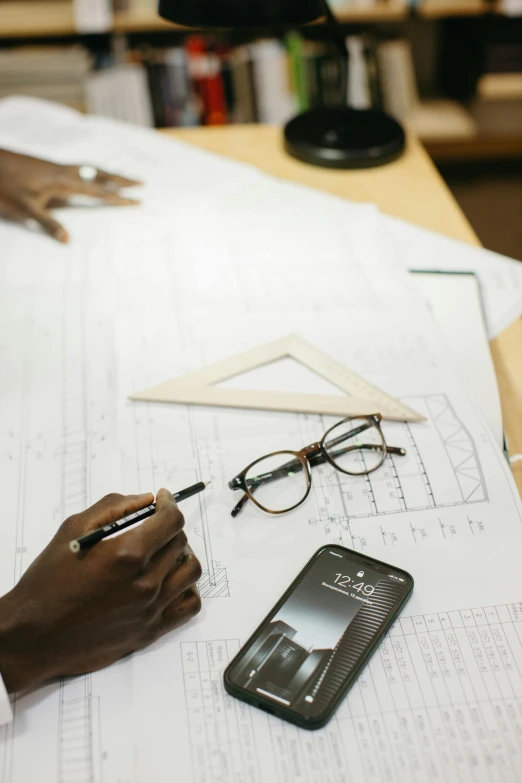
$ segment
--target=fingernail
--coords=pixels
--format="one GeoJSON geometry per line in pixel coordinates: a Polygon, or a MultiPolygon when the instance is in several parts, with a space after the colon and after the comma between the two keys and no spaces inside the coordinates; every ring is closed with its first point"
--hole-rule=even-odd
{"type": "Polygon", "coordinates": [[[57,240],[63,243],[68,243],[70,238],[68,233],[65,229],[61,228],[57,230],[56,235],[55,235],[57,240]]]}

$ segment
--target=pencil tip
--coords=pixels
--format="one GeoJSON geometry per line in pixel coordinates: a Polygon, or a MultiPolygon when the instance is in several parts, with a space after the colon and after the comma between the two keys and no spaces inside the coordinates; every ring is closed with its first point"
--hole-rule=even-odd
{"type": "Polygon", "coordinates": [[[203,482],[206,488],[209,484],[213,483],[212,482],[210,479],[209,481],[203,482]]]}

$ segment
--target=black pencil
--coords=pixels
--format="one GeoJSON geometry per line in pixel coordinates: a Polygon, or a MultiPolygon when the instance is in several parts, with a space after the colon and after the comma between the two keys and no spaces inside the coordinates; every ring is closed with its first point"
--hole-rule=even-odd
{"type": "MultiPolygon", "coordinates": [[[[77,553],[83,549],[91,547],[100,541],[116,533],[142,521],[153,515],[156,509],[156,504],[152,503],[144,508],[119,520],[115,521],[76,539],[70,542],[69,547],[73,553],[77,553]]],[[[175,501],[181,501],[190,497],[204,490],[210,482],[198,482],[198,483],[173,494],[175,501]]]]}

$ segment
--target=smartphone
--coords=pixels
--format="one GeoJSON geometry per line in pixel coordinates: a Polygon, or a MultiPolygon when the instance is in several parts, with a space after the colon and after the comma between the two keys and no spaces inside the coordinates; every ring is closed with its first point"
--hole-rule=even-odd
{"type": "Polygon", "coordinates": [[[318,550],[224,672],[224,682],[227,693],[305,729],[320,729],[330,720],[342,699],[411,595],[414,582],[410,574],[400,569],[338,545],[327,545],[318,550]]]}

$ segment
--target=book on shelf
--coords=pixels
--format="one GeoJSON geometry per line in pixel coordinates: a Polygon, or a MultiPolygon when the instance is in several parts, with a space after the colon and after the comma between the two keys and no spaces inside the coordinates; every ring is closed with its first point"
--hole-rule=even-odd
{"type": "Polygon", "coordinates": [[[486,42],[484,50],[484,71],[478,78],[475,97],[470,101],[470,111],[483,135],[501,137],[507,135],[521,136],[522,132],[522,40],[493,40],[486,42]]]}
{"type": "Polygon", "coordinates": [[[103,33],[111,30],[113,26],[113,7],[112,0],[72,0],[74,22],[76,30],[80,33],[103,33]]]}
{"type": "Polygon", "coordinates": [[[475,135],[475,120],[462,105],[448,100],[421,102],[417,86],[411,46],[405,39],[379,41],[368,32],[347,36],[348,79],[343,78],[344,64],[332,42],[307,38],[292,31],[283,39],[263,39],[233,47],[225,45],[219,38],[200,35],[183,36],[177,45],[160,47],[140,44],[131,45],[122,37],[115,40],[112,49],[89,55],[82,46],[26,49],[0,53],[6,66],[0,68],[0,96],[18,92],[46,97],[76,106],[84,105],[89,112],[148,126],[167,127],[259,122],[281,125],[297,113],[311,108],[347,105],[360,109],[383,108],[400,121],[407,123],[424,138],[461,138],[475,135]]]}
{"type": "Polygon", "coordinates": [[[377,52],[382,89],[383,105],[386,111],[398,120],[405,123],[422,139],[428,141],[435,139],[461,139],[474,137],[477,133],[476,122],[468,110],[458,102],[446,99],[421,100],[417,84],[413,57],[410,42],[404,39],[385,41],[379,45],[377,52]]]}
{"type": "Polygon", "coordinates": [[[15,94],[42,98],[63,103],[76,108],[84,107],[84,89],[91,65],[91,58],[84,48],[78,45],[64,47],[24,47],[0,51],[0,98],[15,94]]]}
{"type": "Polygon", "coordinates": [[[153,109],[148,88],[146,72],[142,66],[129,63],[93,73],[87,78],[85,92],[86,108],[89,113],[129,122],[138,125],[149,127],[153,125],[153,109]]]}
{"type": "Polygon", "coordinates": [[[500,11],[508,16],[522,16],[522,0],[500,0],[500,11]]]}

